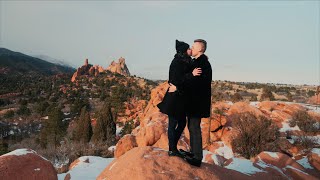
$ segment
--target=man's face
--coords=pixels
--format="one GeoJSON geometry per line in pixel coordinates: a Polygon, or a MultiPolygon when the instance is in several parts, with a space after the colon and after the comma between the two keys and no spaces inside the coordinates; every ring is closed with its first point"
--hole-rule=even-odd
{"type": "Polygon", "coordinates": [[[192,49],[192,56],[195,57],[201,52],[202,47],[200,43],[198,42],[194,42],[196,43],[193,43],[192,47],[191,51],[192,49]]]}

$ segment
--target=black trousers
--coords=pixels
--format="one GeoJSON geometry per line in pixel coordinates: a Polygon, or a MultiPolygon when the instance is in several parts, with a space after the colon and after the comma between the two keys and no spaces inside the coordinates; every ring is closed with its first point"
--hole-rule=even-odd
{"type": "Polygon", "coordinates": [[[191,151],[194,155],[194,158],[199,160],[203,160],[202,142],[201,125],[200,127],[201,119],[202,118],[192,117],[188,117],[188,127],[190,135],[190,143],[191,151]]]}
{"type": "Polygon", "coordinates": [[[169,150],[170,151],[177,151],[177,145],[183,131],[186,125],[186,116],[178,117],[169,116],[168,131],[169,150]]]}

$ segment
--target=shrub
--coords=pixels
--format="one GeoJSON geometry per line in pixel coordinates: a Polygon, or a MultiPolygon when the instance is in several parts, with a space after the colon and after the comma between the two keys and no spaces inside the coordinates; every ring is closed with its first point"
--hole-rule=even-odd
{"type": "Polygon", "coordinates": [[[294,145],[299,146],[305,150],[309,151],[316,146],[317,139],[315,137],[305,136],[307,135],[302,135],[300,136],[299,136],[295,139],[294,144],[294,145]]]}
{"type": "Polygon", "coordinates": [[[236,134],[233,138],[231,143],[233,148],[233,151],[247,158],[253,157],[263,151],[275,151],[278,147],[278,140],[279,134],[278,127],[270,120],[263,116],[255,117],[255,115],[251,113],[240,113],[229,116],[230,119],[236,132],[236,134]]]}
{"type": "Polygon", "coordinates": [[[243,98],[239,93],[235,93],[232,97],[232,102],[235,102],[233,103],[238,102],[242,100],[243,100],[243,98]]]}
{"type": "Polygon", "coordinates": [[[297,125],[302,131],[307,132],[315,133],[319,131],[320,130],[319,123],[308,114],[307,111],[303,110],[302,110],[295,112],[292,116],[292,118],[289,122],[289,124],[292,128],[293,127],[297,125]]]}
{"type": "Polygon", "coordinates": [[[4,118],[12,118],[14,115],[14,111],[13,110],[9,110],[4,114],[4,118]]]}
{"type": "Polygon", "coordinates": [[[121,129],[120,134],[122,136],[126,135],[127,134],[131,134],[132,131],[135,127],[134,121],[132,120],[125,122],[124,127],[121,129]]]}
{"type": "Polygon", "coordinates": [[[26,105],[21,105],[17,111],[17,114],[20,115],[24,115],[28,116],[31,115],[31,111],[30,110],[26,105]]]}
{"type": "Polygon", "coordinates": [[[266,87],[264,88],[263,88],[261,96],[261,100],[268,100],[272,101],[276,99],[275,98],[270,87],[266,87]]]}

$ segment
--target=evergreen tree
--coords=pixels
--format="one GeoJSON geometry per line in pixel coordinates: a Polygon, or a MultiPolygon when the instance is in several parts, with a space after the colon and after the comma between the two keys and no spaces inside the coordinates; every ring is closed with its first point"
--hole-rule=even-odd
{"type": "Polygon", "coordinates": [[[114,141],[115,143],[116,125],[113,118],[111,108],[109,104],[105,103],[102,108],[98,111],[96,115],[97,119],[97,122],[93,132],[92,140],[95,142],[105,142],[108,146],[113,145],[114,141]]]}
{"type": "Polygon", "coordinates": [[[49,117],[44,124],[44,126],[42,130],[41,129],[41,133],[40,138],[41,136],[41,142],[40,142],[42,146],[50,145],[54,145],[55,148],[57,144],[58,144],[65,133],[65,128],[63,122],[62,123],[63,118],[63,114],[61,110],[61,107],[53,107],[55,108],[51,108],[49,113],[49,117]]]}
{"type": "Polygon", "coordinates": [[[79,141],[84,142],[86,143],[90,141],[91,138],[93,133],[92,131],[91,120],[89,112],[88,112],[86,107],[84,107],[81,109],[81,113],[77,124],[75,136],[76,136],[75,139],[79,141]]]}
{"type": "Polygon", "coordinates": [[[4,154],[8,153],[8,143],[7,143],[2,139],[0,139],[0,156],[4,154]]]}

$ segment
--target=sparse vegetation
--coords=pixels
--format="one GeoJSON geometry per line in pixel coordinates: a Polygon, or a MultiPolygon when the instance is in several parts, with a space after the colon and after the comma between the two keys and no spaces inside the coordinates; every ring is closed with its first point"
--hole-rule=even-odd
{"type": "Polygon", "coordinates": [[[246,158],[254,157],[258,154],[263,151],[275,151],[278,147],[278,140],[279,134],[278,127],[270,120],[262,116],[257,117],[253,114],[249,113],[242,113],[238,114],[234,114],[229,117],[232,122],[237,133],[233,138],[231,143],[233,148],[233,151],[241,155],[246,158]]]}
{"type": "Polygon", "coordinates": [[[293,127],[297,125],[302,131],[309,133],[315,133],[320,131],[320,124],[307,113],[307,111],[303,110],[301,110],[294,113],[291,120],[290,119],[289,124],[292,128],[293,127]]]}

